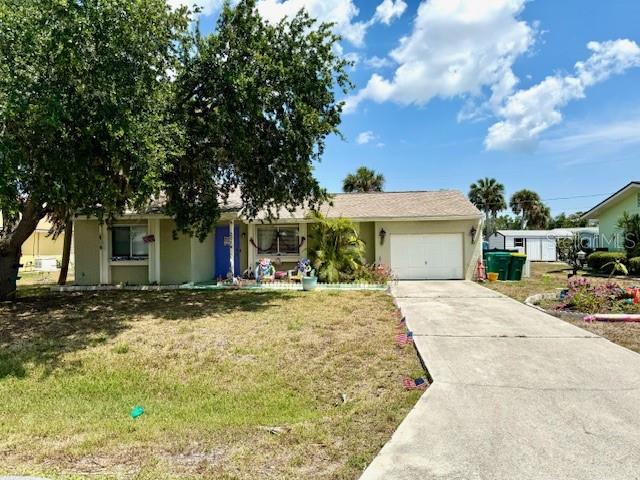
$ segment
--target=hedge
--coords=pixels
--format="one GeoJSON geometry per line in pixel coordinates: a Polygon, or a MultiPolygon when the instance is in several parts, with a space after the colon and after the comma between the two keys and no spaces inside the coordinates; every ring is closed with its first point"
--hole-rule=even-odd
{"type": "MultiPolygon", "coordinates": [[[[602,271],[603,267],[607,264],[619,260],[626,264],[626,253],[622,252],[595,252],[588,256],[587,260],[588,266],[594,270],[598,271],[602,271]]],[[[611,266],[606,269],[606,273],[611,273],[611,266]]]]}
{"type": "Polygon", "coordinates": [[[634,257],[629,260],[629,262],[630,272],[634,274],[640,274],[640,257],[634,257]]]}

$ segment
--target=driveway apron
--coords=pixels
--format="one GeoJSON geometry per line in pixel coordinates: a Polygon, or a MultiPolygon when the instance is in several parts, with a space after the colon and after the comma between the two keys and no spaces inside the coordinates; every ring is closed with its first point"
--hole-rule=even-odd
{"type": "Polygon", "coordinates": [[[400,282],[391,290],[414,336],[416,347],[434,381],[361,477],[365,480],[447,479],[464,480],[506,479],[587,480],[640,479],[640,355],[505,296],[470,282],[426,282],[400,282]]]}

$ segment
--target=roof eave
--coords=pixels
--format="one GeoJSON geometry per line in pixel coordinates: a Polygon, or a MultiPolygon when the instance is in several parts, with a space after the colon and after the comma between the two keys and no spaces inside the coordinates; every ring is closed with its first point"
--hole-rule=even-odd
{"type": "Polygon", "coordinates": [[[640,188],[640,181],[632,181],[613,194],[602,201],[595,206],[591,209],[583,214],[580,218],[585,220],[598,218],[597,214],[611,202],[620,196],[625,194],[629,190],[636,188],[640,188]]]}

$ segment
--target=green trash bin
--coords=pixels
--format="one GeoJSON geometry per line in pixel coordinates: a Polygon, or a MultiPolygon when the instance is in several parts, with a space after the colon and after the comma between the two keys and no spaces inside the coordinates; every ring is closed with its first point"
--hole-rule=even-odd
{"type": "Polygon", "coordinates": [[[517,253],[511,254],[509,270],[508,277],[509,280],[519,281],[521,280],[527,256],[525,254],[517,253]]]}
{"type": "Polygon", "coordinates": [[[492,271],[495,267],[494,256],[494,252],[484,252],[484,258],[485,268],[487,273],[492,271]]]}
{"type": "Polygon", "coordinates": [[[486,269],[487,273],[499,273],[498,280],[508,280],[509,267],[511,259],[511,253],[507,252],[487,252],[485,256],[486,260],[486,269]]]}

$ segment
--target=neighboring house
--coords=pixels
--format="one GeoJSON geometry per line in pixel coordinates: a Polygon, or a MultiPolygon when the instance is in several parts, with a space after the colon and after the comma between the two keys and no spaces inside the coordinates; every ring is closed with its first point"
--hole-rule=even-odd
{"type": "MultiPolygon", "coordinates": [[[[236,195],[228,199],[218,224],[204,241],[180,234],[174,235],[175,224],[172,218],[164,214],[162,201],[155,202],[144,212],[130,212],[120,217],[109,227],[91,218],[78,218],[75,222],[75,283],[80,284],[180,284],[188,282],[205,282],[231,274],[236,275],[253,270],[258,259],[268,257],[275,261],[277,271],[293,268],[299,259],[307,257],[313,246],[308,244],[308,233],[313,221],[307,218],[308,211],[302,208],[294,213],[282,212],[278,220],[268,223],[259,218],[251,222],[243,218],[240,197],[236,195]]],[[[354,221],[365,244],[367,262],[388,265],[400,279],[472,279],[481,250],[482,214],[459,191],[419,191],[412,192],[354,193],[335,195],[332,206],[326,205],[319,210],[329,218],[344,217],[354,221]]]]}
{"type": "MultiPolygon", "coordinates": [[[[49,220],[45,218],[39,222],[37,228],[27,239],[22,246],[22,254],[20,262],[26,270],[56,270],[62,259],[64,239],[64,232],[54,239],[49,233],[51,228],[51,224],[49,220]]],[[[0,216],[0,226],[3,220],[0,216]]],[[[70,258],[73,259],[73,252],[70,258]]]]}
{"type": "Polygon", "coordinates": [[[597,236],[598,232],[597,228],[561,228],[563,229],[543,230],[499,230],[489,237],[489,249],[498,249],[517,250],[522,253],[525,253],[530,261],[546,261],[550,262],[558,260],[557,249],[557,239],[572,239],[576,233],[580,236],[581,244],[586,248],[596,248],[593,245],[597,243],[597,236]]]}
{"type": "Polygon", "coordinates": [[[617,223],[625,211],[631,214],[640,214],[640,181],[633,181],[628,184],[615,193],[604,200],[585,213],[582,218],[589,220],[597,220],[599,231],[598,247],[604,249],[624,251],[624,232],[617,228],[617,223]]]}

